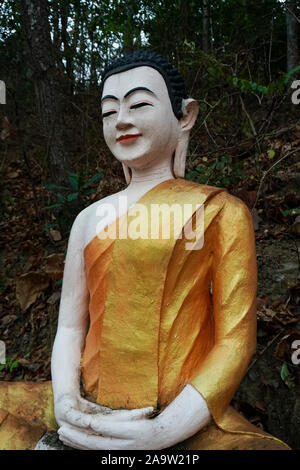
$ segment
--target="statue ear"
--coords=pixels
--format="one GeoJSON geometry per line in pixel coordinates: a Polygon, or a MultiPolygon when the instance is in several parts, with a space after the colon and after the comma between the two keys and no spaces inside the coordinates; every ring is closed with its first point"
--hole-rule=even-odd
{"type": "Polygon", "coordinates": [[[183,101],[183,115],[179,122],[180,130],[178,141],[175,151],[173,167],[173,172],[175,177],[179,177],[184,178],[185,173],[185,169],[186,157],[189,141],[190,130],[191,130],[197,118],[199,110],[199,106],[197,101],[190,98],[183,101]]]}
{"type": "Polygon", "coordinates": [[[185,100],[184,99],[182,105],[183,115],[179,122],[180,122],[180,126],[182,131],[190,131],[192,127],[193,127],[198,115],[199,109],[199,105],[197,101],[191,98],[189,98],[185,100]]]}
{"type": "Polygon", "coordinates": [[[124,163],[122,163],[123,170],[125,177],[126,183],[129,184],[131,180],[131,175],[129,167],[124,163]]]}

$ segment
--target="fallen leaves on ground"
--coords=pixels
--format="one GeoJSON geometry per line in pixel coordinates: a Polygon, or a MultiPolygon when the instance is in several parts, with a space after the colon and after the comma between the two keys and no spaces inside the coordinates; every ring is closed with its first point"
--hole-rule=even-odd
{"type": "Polygon", "coordinates": [[[49,277],[43,273],[37,272],[30,272],[20,276],[16,282],[16,297],[20,305],[22,310],[25,311],[32,305],[43,291],[48,288],[49,282],[49,277]]]}

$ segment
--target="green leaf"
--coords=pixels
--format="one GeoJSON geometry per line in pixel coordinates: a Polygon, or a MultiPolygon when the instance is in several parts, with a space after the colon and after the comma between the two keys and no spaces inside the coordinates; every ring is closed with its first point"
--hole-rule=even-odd
{"type": "Polygon", "coordinates": [[[78,192],[70,194],[67,196],[67,201],[71,202],[72,201],[78,198],[79,194],[78,192]]]}
{"type": "Polygon", "coordinates": [[[95,175],[87,182],[81,187],[84,188],[85,188],[97,181],[101,179],[102,178],[104,174],[103,172],[99,172],[99,173],[95,175]]]}
{"type": "Polygon", "coordinates": [[[287,387],[291,389],[295,387],[295,384],[294,379],[287,366],[286,363],[284,363],[281,368],[280,374],[281,378],[287,386],[287,387]]]}
{"type": "Polygon", "coordinates": [[[45,209],[52,209],[62,207],[63,204],[59,203],[54,204],[49,206],[46,206],[45,209]]]}
{"type": "Polygon", "coordinates": [[[273,159],[275,155],[275,151],[273,149],[269,149],[267,152],[268,156],[269,159],[273,159]]]}
{"type": "Polygon", "coordinates": [[[230,179],[227,177],[221,179],[221,184],[225,186],[226,188],[230,183],[231,182],[230,179]]]}
{"type": "Polygon", "coordinates": [[[69,180],[72,186],[75,190],[78,190],[79,188],[79,179],[77,175],[75,174],[70,174],[69,176],[69,180]]]}
{"type": "Polygon", "coordinates": [[[198,178],[197,178],[196,182],[200,184],[206,184],[207,182],[207,178],[206,176],[202,176],[198,178]]]}
{"type": "Polygon", "coordinates": [[[189,180],[193,180],[192,179],[199,176],[198,172],[194,170],[191,170],[191,171],[187,173],[185,178],[189,180]]]}
{"type": "Polygon", "coordinates": [[[58,193],[57,196],[57,201],[62,204],[64,204],[66,200],[64,196],[60,193],[58,193]]]}
{"type": "Polygon", "coordinates": [[[200,173],[202,173],[206,172],[206,167],[202,165],[199,165],[196,167],[196,171],[200,173]]]}
{"type": "Polygon", "coordinates": [[[219,161],[218,163],[217,161],[216,168],[218,170],[222,170],[225,166],[225,162],[223,161],[219,161]]]}
{"type": "Polygon", "coordinates": [[[300,65],[298,65],[296,66],[290,70],[286,76],[284,83],[287,84],[290,80],[296,71],[300,70],[300,65]]]}
{"type": "Polygon", "coordinates": [[[300,209],[296,208],[294,209],[290,209],[286,210],[283,212],[283,216],[286,216],[294,214],[292,213],[299,214],[300,214],[300,209]]]}
{"type": "Polygon", "coordinates": [[[280,375],[281,375],[281,379],[285,382],[288,377],[289,377],[290,373],[286,364],[287,363],[284,363],[281,368],[280,375]]]}
{"type": "Polygon", "coordinates": [[[235,168],[234,171],[235,175],[236,175],[241,178],[245,178],[246,176],[244,172],[241,168],[235,168]]]}
{"type": "Polygon", "coordinates": [[[16,359],[12,361],[9,365],[9,371],[11,372],[16,368],[18,367],[18,360],[16,359]]]}

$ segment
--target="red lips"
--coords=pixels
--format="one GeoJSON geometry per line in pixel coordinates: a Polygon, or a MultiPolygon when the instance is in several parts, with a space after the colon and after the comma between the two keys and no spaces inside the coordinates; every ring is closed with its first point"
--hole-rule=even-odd
{"type": "Polygon", "coordinates": [[[135,140],[143,134],[125,134],[127,135],[123,135],[116,139],[119,142],[127,142],[135,140]]]}

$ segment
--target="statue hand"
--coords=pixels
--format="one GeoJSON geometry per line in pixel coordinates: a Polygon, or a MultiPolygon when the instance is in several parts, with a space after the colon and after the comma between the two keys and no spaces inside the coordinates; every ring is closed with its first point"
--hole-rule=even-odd
{"type": "Polygon", "coordinates": [[[85,428],[89,427],[90,422],[91,412],[92,411],[88,412],[88,406],[81,401],[81,397],[76,394],[65,394],[54,400],[54,406],[55,416],[57,423],[61,426],[67,423],[71,424],[78,427],[85,428]]]}
{"type": "MultiPolygon", "coordinates": [[[[88,433],[81,429],[77,429],[73,426],[64,425],[59,429],[60,438],[65,444],[78,449],[105,450],[147,450],[164,449],[172,446],[192,436],[211,421],[211,416],[204,399],[196,389],[188,383],[183,390],[167,408],[159,415],[153,419],[145,419],[145,415],[141,415],[135,419],[129,420],[120,420],[120,415],[117,414],[108,416],[99,414],[91,416],[90,427],[88,433]]],[[[131,413],[141,411],[139,410],[131,410],[131,413]]]]}
{"type": "Polygon", "coordinates": [[[135,410],[113,410],[107,407],[96,404],[84,399],[80,395],[66,394],[55,400],[55,415],[57,423],[61,426],[68,426],[73,429],[80,429],[85,432],[94,433],[90,426],[93,418],[107,418],[120,421],[128,421],[143,418],[152,414],[154,410],[153,407],[149,407],[135,410]]]}
{"type": "MultiPolygon", "coordinates": [[[[82,450],[114,450],[143,449],[158,449],[161,442],[161,435],[158,436],[156,425],[156,419],[135,418],[135,419],[121,421],[118,416],[113,417],[105,415],[106,416],[93,416],[91,420],[91,424],[89,429],[81,429],[65,424],[58,430],[59,438],[65,445],[82,450]],[[157,436],[157,442],[154,441],[157,436]]],[[[141,410],[129,410],[133,412],[138,412],[141,410]]]]}

